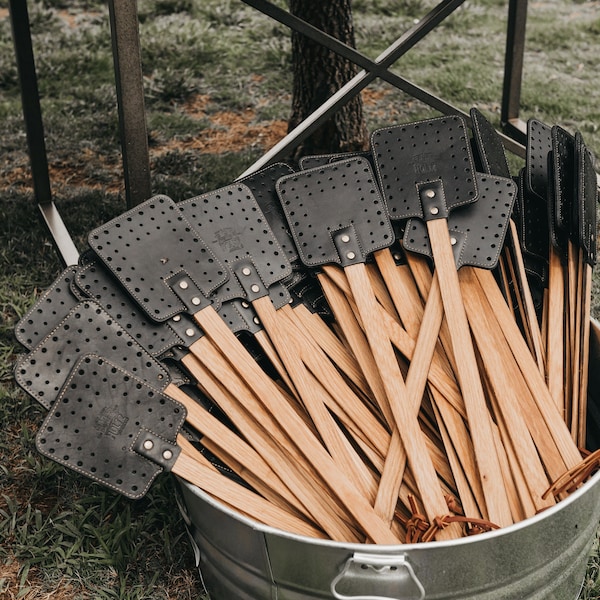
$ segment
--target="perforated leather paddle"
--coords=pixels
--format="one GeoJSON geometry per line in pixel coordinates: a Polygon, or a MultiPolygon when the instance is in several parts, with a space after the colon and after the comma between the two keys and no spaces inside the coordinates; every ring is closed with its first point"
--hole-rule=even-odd
{"type": "Polygon", "coordinates": [[[33,305],[19,321],[15,328],[15,335],[17,339],[26,349],[30,350],[56,325],[60,322],[68,310],[78,303],[82,298],[81,294],[77,294],[77,288],[73,289],[71,285],[78,270],[77,265],[71,265],[62,271],[54,281],[41,295],[33,305]]]}
{"type": "Polygon", "coordinates": [[[138,499],[144,496],[157,476],[164,471],[170,471],[227,503],[246,515],[289,531],[321,537],[322,532],[286,510],[280,508],[241,486],[222,476],[196,453],[193,459],[190,451],[181,451],[187,447],[186,440],[179,433],[186,414],[184,406],[105,358],[94,355],[84,355],[77,362],[52,407],[36,437],[36,446],[43,455],[129,498],[138,499]]]}
{"type": "Polygon", "coordinates": [[[440,293],[449,329],[459,382],[462,391],[488,511],[488,518],[501,526],[512,522],[508,498],[502,481],[498,453],[488,444],[493,435],[490,417],[486,404],[461,293],[447,223],[448,216],[453,210],[476,201],[478,194],[473,162],[464,119],[458,116],[450,116],[375,131],[371,138],[371,146],[380,184],[385,196],[390,216],[394,219],[416,218],[425,221],[431,246],[440,293]]]}
{"type": "MultiPolygon", "coordinates": [[[[342,266],[347,278],[383,388],[383,394],[377,398],[382,412],[395,435],[401,436],[428,518],[432,519],[448,511],[440,488],[436,472],[427,449],[414,412],[408,399],[404,380],[397,361],[391,341],[378,317],[378,302],[364,264],[369,254],[390,246],[393,240],[392,228],[368,161],[362,158],[351,158],[347,160],[308,170],[280,179],[276,186],[303,264],[313,267],[320,266],[326,271],[331,264],[342,266]]],[[[451,537],[457,533],[450,530],[444,532],[441,537],[451,537]]],[[[399,486],[395,491],[396,499],[399,486]]]]}
{"type": "MultiPolygon", "coordinates": [[[[232,296],[225,269],[209,250],[172,200],[165,197],[158,197],[140,205],[90,233],[89,240],[91,246],[136,300],[152,318],[163,320],[182,312],[191,314],[212,342],[248,385],[250,393],[261,403],[264,412],[276,419],[281,428],[298,447],[313,468],[332,488],[339,500],[372,539],[392,543],[396,538],[374,512],[366,500],[355,489],[348,479],[342,476],[330,456],[309,429],[277,385],[268,377],[219,316],[212,303],[211,295],[217,293],[219,301],[232,296]]],[[[332,536],[340,540],[340,531],[336,530],[332,536]]],[[[232,229],[239,227],[239,223],[229,223],[232,229]]],[[[197,352],[199,360],[203,360],[202,352],[197,352]]],[[[197,353],[194,344],[189,349],[197,353]]]]}

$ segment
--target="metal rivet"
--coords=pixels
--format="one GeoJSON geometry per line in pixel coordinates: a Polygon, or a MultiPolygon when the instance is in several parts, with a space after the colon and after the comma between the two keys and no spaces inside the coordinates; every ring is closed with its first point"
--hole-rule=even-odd
{"type": "Polygon", "coordinates": [[[179,287],[184,290],[188,288],[189,286],[188,282],[184,280],[179,282],[179,287]]]}
{"type": "Polygon", "coordinates": [[[433,215],[437,215],[439,212],[439,208],[435,207],[431,207],[430,212],[433,215]]]}
{"type": "Polygon", "coordinates": [[[248,267],[244,267],[242,270],[242,274],[246,276],[252,275],[251,274],[251,269],[248,267]]]}
{"type": "Polygon", "coordinates": [[[261,290],[260,289],[259,285],[255,284],[253,284],[250,289],[251,289],[252,292],[257,293],[261,290]]]}
{"type": "Polygon", "coordinates": [[[193,297],[191,301],[191,303],[195,306],[197,306],[201,304],[201,301],[199,297],[193,297]]]}
{"type": "Polygon", "coordinates": [[[400,261],[402,257],[400,253],[394,253],[393,256],[394,260],[399,261],[400,261]]]}
{"type": "Polygon", "coordinates": [[[249,308],[249,303],[245,301],[242,301],[241,306],[242,304],[242,307],[246,309],[249,308]]]}
{"type": "Polygon", "coordinates": [[[426,190],[425,195],[429,198],[434,198],[435,196],[436,195],[434,190],[428,189],[430,190],[426,190]]]}
{"type": "Polygon", "coordinates": [[[181,316],[179,315],[177,315],[173,317],[173,321],[176,322],[182,321],[181,320],[181,316]]]}
{"type": "Polygon", "coordinates": [[[150,449],[151,451],[154,446],[154,444],[152,440],[146,440],[145,442],[144,440],[143,447],[144,449],[149,451],[150,449]]]}
{"type": "Polygon", "coordinates": [[[187,328],[185,332],[187,336],[191,337],[194,336],[195,332],[196,331],[192,328],[187,328]]]}
{"type": "Polygon", "coordinates": [[[350,236],[346,234],[341,236],[341,241],[344,243],[348,243],[350,240],[350,236]]]}
{"type": "Polygon", "coordinates": [[[164,460],[171,460],[173,456],[173,452],[171,450],[167,449],[168,450],[164,450],[162,454],[164,460]]]}
{"type": "Polygon", "coordinates": [[[451,237],[450,239],[451,245],[456,245],[457,243],[457,239],[455,237],[451,237]]]}
{"type": "Polygon", "coordinates": [[[356,254],[353,252],[348,252],[346,255],[346,257],[350,260],[352,260],[356,258],[356,254]]]}
{"type": "Polygon", "coordinates": [[[256,325],[260,325],[260,321],[258,317],[254,317],[253,320],[253,321],[256,325]]]}

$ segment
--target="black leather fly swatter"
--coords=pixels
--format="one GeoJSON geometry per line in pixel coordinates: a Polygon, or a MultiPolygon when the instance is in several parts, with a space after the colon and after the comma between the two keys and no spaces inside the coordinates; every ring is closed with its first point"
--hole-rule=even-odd
{"type": "MultiPolygon", "coordinates": [[[[512,216],[508,223],[507,240],[499,271],[507,302],[511,303],[525,333],[529,340],[532,351],[539,361],[543,361],[543,344],[538,319],[539,299],[542,295],[538,286],[533,287],[528,276],[515,217],[523,214],[517,197],[514,202],[512,216]]],[[[475,160],[480,172],[487,175],[507,178],[511,176],[503,144],[498,132],[476,108],[470,110],[473,127],[473,141],[475,160]]],[[[529,265],[535,259],[529,254],[529,265]]],[[[517,193],[522,194],[522,188],[517,193]]]]}
{"type": "MultiPolygon", "coordinates": [[[[248,186],[275,236],[285,253],[292,268],[292,273],[280,282],[287,290],[281,298],[289,297],[292,310],[300,325],[301,331],[308,332],[326,356],[322,357],[326,362],[330,359],[336,363],[337,368],[347,375],[360,389],[364,389],[364,379],[360,374],[354,358],[333,332],[324,320],[331,317],[331,313],[320,288],[311,270],[305,267],[299,259],[298,253],[276,191],[276,182],[281,178],[294,172],[290,165],[276,163],[237,182],[248,186]]],[[[313,355],[315,361],[320,360],[318,353],[313,355]]]]}
{"type": "MultiPolygon", "coordinates": [[[[281,179],[276,186],[302,261],[308,266],[323,268],[322,281],[335,266],[342,267],[352,293],[384,391],[377,399],[382,412],[395,435],[400,435],[413,470],[425,509],[430,518],[442,511],[444,502],[434,469],[413,411],[407,398],[405,383],[390,340],[380,319],[378,302],[365,265],[368,256],[391,245],[393,241],[392,227],[369,161],[363,158],[353,158],[303,171],[281,179]]],[[[365,365],[365,372],[371,368],[365,365]]]]}
{"type": "MultiPolygon", "coordinates": [[[[183,341],[193,355],[209,368],[215,367],[207,363],[207,358],[217,346],[223,356],[230,357],[233,366],[255,390],[274,385],[216,310],[221,306],[243,296],[239,282],[229,277],[227,267],[216,257],[173,201],[160,195],[136,207],[90,233],[89,238],[90,245],[105,265],[150,318],[158,320],[172,319],[185,313],[192,317],[207,336],[184,336],[183,341]]],[[[235,232],[241,224],[229,220],[223,227],[219,238],[213,238],[210,243],[223,245],[232,249],[236,247],[235,232]]]]}
{"type": "Polygon", "coordinates": [[[537,244],[537,258],[544,261],[547,273],[544,283],[544,307],[540,319],[546,332],[546,350],[545,365],[549,390],[557,406],[565,406],[566,373],[565,368],[565,337],[569,335],[566,317],[568,281],[564,268],[570,261],[569,257],[572,253],[570,231],[575,203],[576,161],[574,136],[558,125],[548,126],[532,118],[528,123],[528,145],[526,171],[529,183],[525,191],[524,207],[530,206],[530,210],[523,210],[526,219],[536,208],[548,222],[540,224],[532,219],[524,220],[523,231],[528,234],[523,243],[531,251],[532,241],[540,234],[548,237],[545,245],[537,244]],[[547,204],[547,211],[542,210],[547,204]]]}
{"type": "MultiPolygon", "coordinates": [[[[149,200],[90,233],[89,242],[91,247],[151,318],[164,320],[184,312],[192,315],[206,335],[190,346],[190,351],[209,369],[217,369],[214,360],[228,358],[218,365],[221,380],[225,386],[234,383],[241,377],[245,386],[238,390],[248,394],[249,400],[259,401],[266,418],[275,418],[281,427],[298,445],[314,470],[326,479],[336,480],[339,498],[359,522],[365,525],[373,539],[394,539],[366,501],[357,494],[350,482],[342,477],[330,457],[289,403],[279,386],[264,372],[215,310],[212,299],[221,301],[220,293],[229,294],[231,290],[227,286],[227,270],[209,249],[172,200],[163,196],[149,200]],[[222,368],[227,367],[229,374],[224,374],[222,368]]],[[[322,512],[317,505],[318,498],[313,497],[311,506],[318,512],[322,512]]],[[[240,223],[231,222],[226,225],[234,230],[239,227],[240,223]]],[[[255,411],[254,419],[261,420],[260,411],[255,411]]],[[[224,239],[225,245],[233,241],[224,239]]]]}
{"type": "MultiPolygon", "coordinates": [[[[226,300],[245,301],[251,305],[275,345],[282,344],[294,346],[287,335],[284,342],[278,337],[281,329],[272,327],[269,317],[265,318],[264,311],[268,311],[273,316],[276,310],[286,306],[291,298],[282,282],[292,276],[292,268],[289,260],[290,250],[284,251],[249,187],[242,183],[237,183],[179,203],[178,207],[207,243],[229,273],[226,300]]],[[[256,332],[255,336],[282,376],[286,377],[285,369],[270,346],[270,340],[261,332],[256,332]]],[[[263,200],[268,196],[264,179],[262,185],[256,184],[259,188],[263,187],[263,200]]]]}
{"type": "Polygon", "coordinates": [[[306,520],[298,517],[288,509],[276,505],[222,475],[190,446],[180,432],[186,413],[184,406],[105,358],[94,355],[85,355],[78,361],[36,436],[36,445],[41,454],[110,489],[132,499],[141,499],[161,472],[171,472],[240,511],[260,521],[287,531],[323,538],[323,532],[306,520]]]}
{"type": "Polygon", "coordinates": [[[575,404],[572,410],[571,428],[580,446],[586,443],[586,426],[588,379],[590,324],[592,288],[592,271],[597,259],[597,224],[598,182],[591,150],[586,146],[581,132],[575,132],[575,165],[576,173],[574,218],[571,227],[571,238],[578,249],[578,258],[577,262],[579,275],[575,296],[581,318],[574,336],[577,342],[571,354],[575,357],[574,363],[579,374],[574,383],[572,396],[575,404]]]}
{"type": "Polygon", "coordinates": [[[506,491],[500,473],[499,456],[488,446],[492,433],[492,424],[484,393],[460,288],[448,225],[448,217],[452,211],[476,201],[478,192],[471,149],[465,121],[461,116],[449,116],[377,130],[371,136],[372,152],[379,180],[392,219],[419,219],[425,222],[432,252],[441,300],[447,320],[453,350],[456,358],[457,374],[464,399],[480,476],[492,522],[506,524],[512,520],[506,491]]]}
{"type": "MultiPolygon", "coordinates": [[[[203,238],[210,241],[212,251],[230,270],[229,286],[233,289],[236,283],[239,287],[239,294],[253,306],[269,338],[259,337],[265,351],[269,352],[267,341],[272,342],[275,353],[270,354],[284,381],[300,396],[328,449],[351,478],[356,471],[358,462],[353,456],[355,451],[346,447],[343,438],[343,433],[326,407],[328,401],[326,390],[330,385],[331,376],[337,375],[334,365],[330,364],[327,374],[320,375],[319,371],[309,370],[318,354],[318,349],[305,351],[311,347],[303,348],[303,336],[308,335],[289,303],[290,298],[280,283],[291,275],[291,266],[268,222],[247,185],[237,183],[181,203],[179,207],[203,238]]],[[[320,360],[321,373],[325,371],[328,357],[321,353],[320,360]]],[[[345,385],[349,396],[352,390],[345,385]]],[[[339,398],[342,402],[348,398],[339,398]]]]}
{"type": "MultiPolygon", "coordinates": [[[[448,226],[455,262],[457,268],[467,265],[492,270],[496,265],[503,246],[517,191],[516,184],[511,179],[475,173],[479,192],[479,200],[454,211],[449,215],[448,226]]],[[[427,255],[432,258],[432,253],[426,226],[420,219],[410,219],[407,223],[404,236],[404,246],[407,250],[427,255]]]]}
{"type": "MultiPolygon", "coordinates": [[[[517,191],[512,179],[476,173],[479,197],[477,202],[458,208],[450,213],[448,226],[457,269],[467,265],[489,270],[495,267],[503,248],[517,191]]],[[[419,252],[431,257],[426,225],[418,219],[410,219],[405,227],[404,246],[409,252],[419,252]]],[[[443,311],[432,307],[432,291],[420,327],[425,331],[439,331],[442,321],[443,311]]],[[[454,446],[460,449],[464,447],[464,441],[460,443],[460,431],[452,428],[453,419],[443,419],[448,425],[448,434],[454,441],[454,446]]],[[[466,309],[472,332],[480,323],[482,315],[473,315],[467,303],[466,309]]],[[[461,283],[463,299],[469,300],[469,297],[477,292],[467,288],[461,283]]],[[[523,432],[523,423],[515,418],[515,430],[523,432]]],[[[470,479],[478,476],[467,468],[464,474],[470,479]]],[[[417,343],[418,347],[427,343],[425,337],[419,336],[417,343]]],[[[442,402],[438,407],[441,415],[448,414],[442,402]]],[[[461,458],[461,464],[469,464],[468,454],[461,458]]],[[[482,356],[483,363],[489,366],[489,355],[482,356]]],[[[431,290],[437,289],[437,277],[432,282],[431,290]]],[[[493,278],[488,281],[488,285],[496,286],[493,278]]],[[[434,349],[431,346],[426,356],[430,357],[434,349]]],[[[469,494],[461,494],[466,503],[469,494]]],[[[429,344],[436,343],[433,334],[429,344]]],[[[467,507],[466,511],[471,512],[473,508],[467,507]]]]}
{"type": "Polygon", "coordinates": [[[37,448],[44,455],[130,498],[136,499],[146,494],[153,481],[164,469],[169,470],[176,464],[179,453],[175,440],[186,416],[184,407],[141,380],[103,358],[83,355],[73,368],[36,437],[37,448]]]}

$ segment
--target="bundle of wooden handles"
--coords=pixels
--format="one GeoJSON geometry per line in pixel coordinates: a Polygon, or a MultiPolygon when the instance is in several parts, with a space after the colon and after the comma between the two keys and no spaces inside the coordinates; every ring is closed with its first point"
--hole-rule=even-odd
{"type": "MultiPolygon", "coordinates": [[[[212,312],[196,319],[207,334],[187,356],[184,364],[206,394],[228,415],[258,463],[241,465],[229,456],[226,443],[204,430],[206,446],[261,495],[329,539],[348,542],[400,543],[454,538],[516,523],[557,503],[591,475],[596,455],[584,458],[591,284],[591,267],[571,249],[565,262],[547,257],[555,281],[557,269],[563,269],[565,325],[563,337],[556,337],[552,321],[557,309],[549,294],[541,309],[533,299],[517,226],[511,218],[496,271],[468,266],[456,270],[448,228],[442,219],[427,224],[435,262],[404,250],[400,244],[377,251],[363,264],[327,265],[312,271],[330,311],[326,319],[310,311],[302,302],[276,309],[267,295],[251,302],[263,329],[256,337],[274,368],[266,376],[212,312]],[[560,384],[564,393],[556,394],[555,354],[567,358],[560,368],[569,378],[560,384]]],[[[341,245],[352,240],[341,235],[341,245]]]]}
{"type": "MultiPolygon", "coordinates": [[[[400,235],[383,234],[389,242],[361,255],[367,242],[358,235],[360,218],[384,221],[384,208],[372,177],[359,192],[360,215],[328,233],[340,260],[294,266],[295,301],[281,304],[277,297],[287,297],[281,281],[267,289],[251,256],[230,267],[248,297],[234,308],[259,327],[237,336],[214,303],[192,295],[182,336],[202,333],[171,357],[218,411],[212,412],[172,382],[160,390],[185,407],[190,436],[176,436],[180,453],[172,472],[192,482],[240,514],[293,533],[343,542],[394,544],[458,538],[520,522],[561,501],[588,478],[598,465],[599,455],[585,452],[585,432],[592,262],[572,236],[563,258],[553,249],[543,258],[550,274],[546,289],[532,291],[532,277],[517,220],[506,214],[507,231],[490,235],[499,259],[493,271],[466,262],[459,269],[453,249],[461,232],[451,231],[446,217],[427,221],[426,235],[433,259],[407,250],[400,235]]],[[[281,180],[294,181],[299,206],[287,207],[287,217],[297,243],[302,244],[321,223],[307,213],[301,194],[319,194],[319,186],[305,184],[302,171],[279,178],[277,188],[283,208],[281,180]]],[[[241,202],[229,187],[223,194],[231,203],[226,212],[217,206],[214,219],[222,219],[228,250],[242,254],[232,234],[244,225],[226,217],[241,202]]],[[[274,245],[266,221],[252,201],[245,210],[247,225],[256,243],[252,220],[260,224],[265,244],[274,245]]],[[[178,271],[166,283],[184,295],[194,286],[194,278],[178,271]]],[[[588,159],[585,171],[574,176],[596,209],[597,187],[580,179],[591,176],[588,159]]],[[[168,218],[163,229],[168,231],[180,211],[170,199],[160,198],[168,218]]],[[[136,265],[130,266],[123,284],[135,290],[136,265]]],[[[435,181],[421,190],[431,200],[441,192],[435,181]]],[[[317,252],[330,256],[324,248],[313,249],[309,239],[298,255],[317,252]]],[[[124,276],[105,255],[105,266],[119,278],[124,276]]],[[[356,163],[345,159],[350,172],[370,159],[363,157],[356,163]]],[[[343,173],[341,199],[358,191],[346,187],[343,173]]],[[[202,270],[201,257],[193,256],[189,265],[202,270]]],[[[119,243],[128,248],[129,238],[118,232],[119,243]]],[[[159,201],[138,208],[149,213],[159,201]]],[[[499,180],[478,178],[493,188],[499,180]]],[[[327,184],[339,194],[338,180],[327,184]]]]}

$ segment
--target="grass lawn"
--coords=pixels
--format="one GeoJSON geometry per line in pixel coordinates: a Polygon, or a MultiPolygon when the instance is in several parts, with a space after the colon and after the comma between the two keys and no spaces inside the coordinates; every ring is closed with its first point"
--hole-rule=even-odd
{"type": "MultiPolygon", "coordinates": [[[[133,503],[61,468],[38,455],[33,441],[44,411],[20,391],[13,382],[13,364],[22,349],[12,334],[16,322],[63,269],[34,205],[11,32],[6,0],[0,2],[0,599],[201,599],[203,588],[175,501],[173,480],[162,475],[144,499],[133,503]]],[[[284,135],[291,102],[290,45],[289,32],[235,0],[138,0],[150,146],[153,190],[179,200],[228,184],[284,135]]],[[[87,232],[125,210],[107,7],[101,0],[47,0],[29,3],[54,198],[79,250],[84,250],[87,232]]],[[[598,0],[530,2],[521,115],[580,131],[596,155],[600,156],[600,88],[597,65],[600,7],[598,0]]],[[[471,0],[395,65],[398,73],[466,110],[475,105],[495,124],[499,122],[504,54],[507,1],[471,0]]],[[[434,4],[429,0],[353,0],[358,49],[373,58],[434,4]]],[[[382,82],[375,82],[362,94],[369,129],[434,116],[434,112],[382,82]]],[[[594,549],[581,599],[600,599],[598,572],[600,558],[594,549]]],[[[600,293],[594,292],[592,314],[600,318],[600,293]]],[[[521,159],[511,158],[511,165],[518,169],[521,159]]]]}

